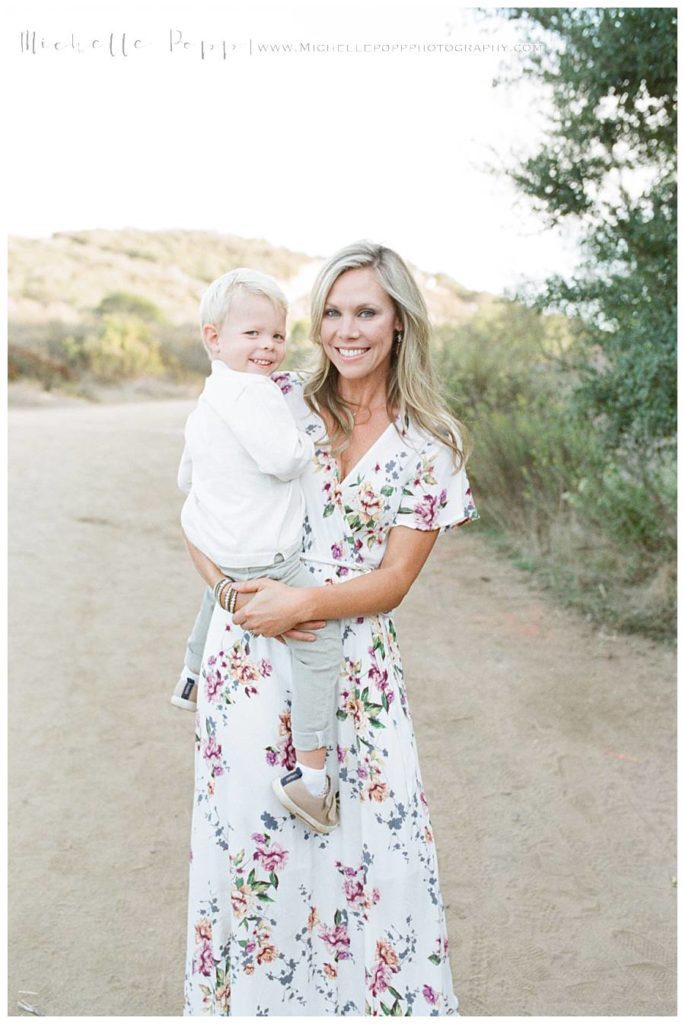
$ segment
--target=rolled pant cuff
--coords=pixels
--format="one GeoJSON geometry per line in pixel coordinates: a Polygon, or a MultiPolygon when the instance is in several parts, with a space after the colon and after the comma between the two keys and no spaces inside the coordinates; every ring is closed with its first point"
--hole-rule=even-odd
{"type": "Polygon", "coordinates": [[[306,751],[332,746],[332,740],[330,730],[326,730],[318,732],[300,733],[292,732],[292,742],[294,747],[299,750],[306,751]]]}

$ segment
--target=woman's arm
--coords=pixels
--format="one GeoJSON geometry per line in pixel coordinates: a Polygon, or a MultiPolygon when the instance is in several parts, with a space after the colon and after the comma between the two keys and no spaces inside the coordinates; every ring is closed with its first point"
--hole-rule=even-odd
{"type": "Polygon", "coordinates": [[[385,555],[379,568],[359,577],[331,586],[304,588],[289,588],[272,580],[246,581],[235,585],[240,593],[255,593],[254,599],[234,616],[234,621],[245,628],[267,636],[277,635],[289,629],[295,623],[316,619],[348,618],[390,611],[398,606],[406,595],[423,567],[437,538],[439,531],[424,531],[398,526],[390,530],[385,555]]]}
{"type": "MultiPolygon", "coordinates": [[[[184,533],[184,540],[188,551],[197,571],[209,586],[213,587],[219,580],[224,578],[224,574],[211,559],[190,542],[184,533]]],[[[306,621],[297,619],[293,622],[292,626],[278,634],[268,634],[279,636],[283,633],[293,639],[301,639],[312,641],[317,638],[309,630],[321,628],[326,623],[322,621],[306,621]]],[[[253,597],[251,593],[239,593],[236,603],[236,613],[242,609],[252,601],[253,597]]],[[[235,589],[245,585],[235,583],[235,589]]],[[[266,580],[261,582],[275,582],[266,580]]],[[[235,614],[233,620],[237,622],[235,614]]],[[[255,584],[258,581],[250,581],[255,584]]]]}
{"type": "Polygon", "coordinates": [[[218,567],[201,551],[191,543],[185,534],[183,535],[186,547],[197,571],[209,586],[213,588],[216,583],[225,576],[218,567]]]}

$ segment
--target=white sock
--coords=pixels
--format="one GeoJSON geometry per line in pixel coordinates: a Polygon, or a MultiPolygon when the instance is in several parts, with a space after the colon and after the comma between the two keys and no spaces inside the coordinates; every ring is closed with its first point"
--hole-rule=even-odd
{"type": "Polygon", "coordinates": [[[302,780],[310,793],[315,797],[322,796],[326,789],[326,771],[325,767],[318,769],[313,768],[296,761],[296,768],[299,768],[302,773],[302,780]]]}

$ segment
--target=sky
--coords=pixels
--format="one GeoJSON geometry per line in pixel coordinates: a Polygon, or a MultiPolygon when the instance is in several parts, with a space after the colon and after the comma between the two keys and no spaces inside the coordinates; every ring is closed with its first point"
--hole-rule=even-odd
{"type": "Polygon", "coordinates": [[[500,292],[522,281],[571,271],[578,258],[571,231],[548,230],[503,172],[519,154],[530,152],[542,136],[546,98],[531,82],[494,88],[491,81],[504,67],[521,68],[517,45],[530,45],[530,37],[505,20],[444,3],[248,3],[91,3],[54,5],[28,0],[11,8],[3,55],[10,81],[7,231],[32,237],[88,228],[203,229],[259,238],[318,257],[363,236],[391,246],[423,270],[448,273],[468,288],[500,292]]]}

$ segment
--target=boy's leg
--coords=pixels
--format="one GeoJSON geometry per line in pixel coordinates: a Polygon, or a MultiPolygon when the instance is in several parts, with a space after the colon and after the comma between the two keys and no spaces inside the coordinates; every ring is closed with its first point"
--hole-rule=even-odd
{"type": "Polygon", "coordinates": [[[212,588],[206,587],[203,596],[202,602],[187,643],[185,659],[185,665],[194,675],[199,675],[206,640],[215,604],[212,588]]]}
{"type": "Polygon", "coordinates": [[[184,667],[171,699],[172,704],[183,709],[194,710],[196,706],[197,694],[197,680],[200,671],[206,638],[214,608],[214,596],[211,588],[207,587],[204,592],[202,602],[191,632],[187,642],[184,667]]]}
{"type": "MultiPolygon", "coordinates": [[[[338,689],[342,658],[341,629],[339,620],[331,620],[326,626],[316,631],[316,641],[311,642],[286,638],[287,644],[292,653],[294,663],[291,718],[292,739],[298,759],[301,763],[317,769],[322,768],[325,762],[325,751],[327,746],[332,745],[335,733],[334,727],[338,689]]],[[[307,587],[312,585],[311,577],[301,564],[298,559],[282,576],[283,581],[293,586],[307,587]]]]}

